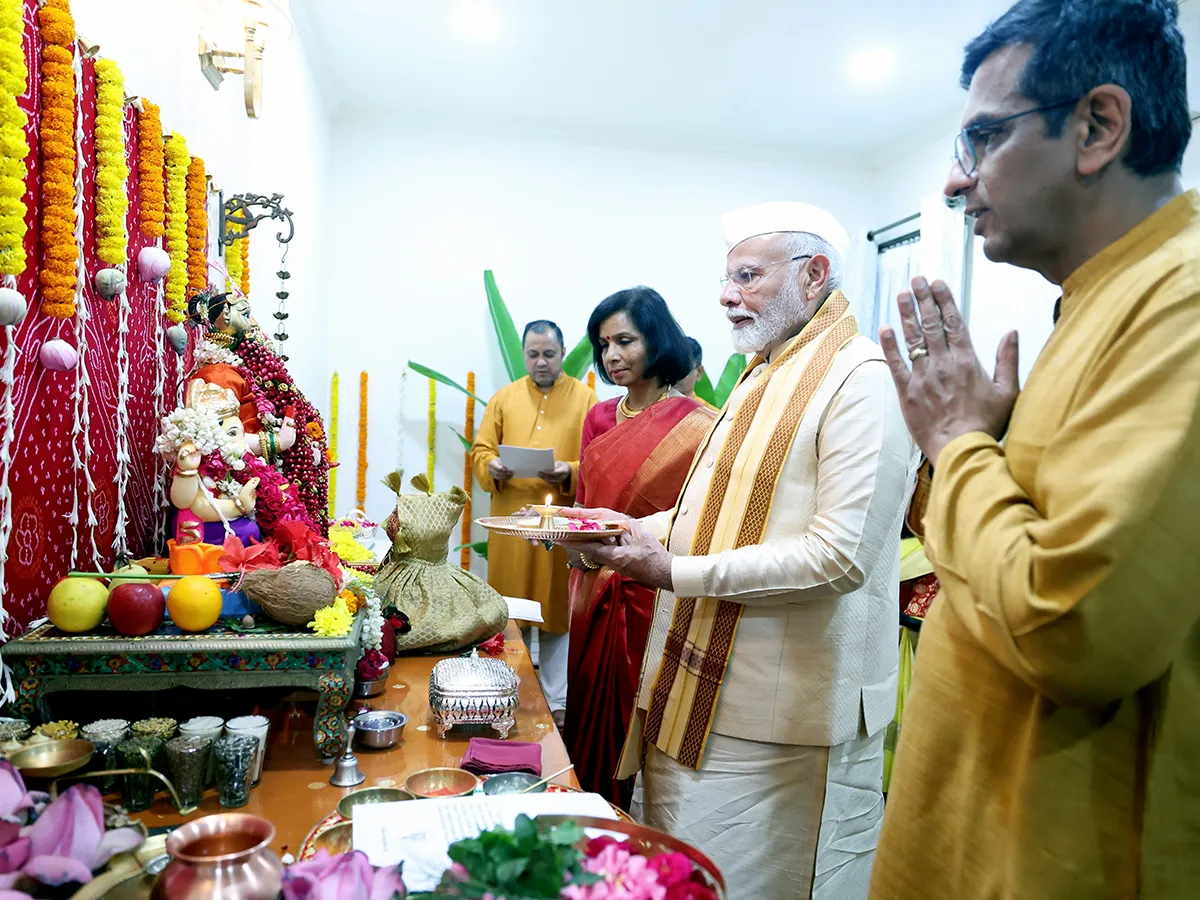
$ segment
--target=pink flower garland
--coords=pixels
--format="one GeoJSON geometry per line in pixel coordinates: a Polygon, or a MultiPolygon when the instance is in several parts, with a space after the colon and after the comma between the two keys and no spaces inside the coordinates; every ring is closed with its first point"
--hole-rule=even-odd
{"type": "Polygon", "coordinates": [[[244,484],[252,478],[260,478],[256,493],[256,522],[265,534],[270,534],[278,522],[289,519],[301,522],[314,531],[318,530],[307,509],[298,497],[295,485],[288,484],[284,477],[276,468],[253,454],[245,454],[246,467],[234,473],[237,481],[244,484]]]}

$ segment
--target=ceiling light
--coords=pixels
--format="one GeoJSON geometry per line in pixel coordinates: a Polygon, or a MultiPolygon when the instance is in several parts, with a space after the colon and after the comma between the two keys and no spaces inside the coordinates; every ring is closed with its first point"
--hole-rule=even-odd
{"type": "Polygon", "coordinates": [[[847,59],[847,72],[852,81],[863,86],[873,86],[884,82],[896,72],[896,55],[892,50],[880,48],[871,48],[855,52],[847,59]]]}
{"type": "Polygon", "coordinates": [[[490,3],[483,0],[470,0],[456,5],[450,13],[450,24],[459,35],[474,42],[482,43],[494,41],[499,38],[503,30],[503,24],[499,11],[490,3]]]}

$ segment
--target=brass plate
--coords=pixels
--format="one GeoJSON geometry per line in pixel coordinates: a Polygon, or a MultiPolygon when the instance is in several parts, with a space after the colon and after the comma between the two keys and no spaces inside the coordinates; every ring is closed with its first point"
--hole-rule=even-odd
{"type": "Polygon", "coordinates": [[[45,778],[56,778],[77,770],[89,762],[94,752],[94,746],[91,742],[81,739],[49,741],[35,744],[22,748],[9,756],[9,761],[24,777],[45,778]]]}

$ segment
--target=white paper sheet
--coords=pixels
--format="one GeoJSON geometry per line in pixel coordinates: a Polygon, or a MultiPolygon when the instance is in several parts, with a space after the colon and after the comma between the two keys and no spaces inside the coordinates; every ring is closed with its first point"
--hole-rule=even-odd
{"type": "MultiPolygon", "coordinates": [[[[541,472],[548,472],[554,468],[555,462],[553,449],[539,449],[502,444],[499,448],[501,462],[512,471],[514,478],[537,478],[541,472]]],[[[552,492],[548,485],[548,493],[552,492]]]]}
{"type": "Polygon", "coordinates": [[[522,812],[531,817],[542,815],[585,816],[615,820],[616,816],[607,802],[600,795],[570,792],[468,797],[409,801],[397,803],[365,804],[356,808],[353,823],[354,848],[364,852],[375,867],[404,865],[404,881],[410,891],[433,891],[437,886],[442,874],[451,864],[446,851],[453,842],[477,836],[481,831],[500,826],[511,829],[522,812]]]}
{"type": "Polygon", "coordinates": [[[508,606],[509,618],[526,622],[537,623],[544,622],[541,604],[536,601],[520,598],[509,597],[505,596],[504,599],[508,606]]]}

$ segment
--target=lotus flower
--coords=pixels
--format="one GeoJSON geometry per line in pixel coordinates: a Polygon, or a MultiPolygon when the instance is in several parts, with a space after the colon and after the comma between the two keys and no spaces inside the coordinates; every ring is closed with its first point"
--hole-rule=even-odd
{"type": "Polygon", "coordinates": [[[282,883],[283,900],[393,900],[406,898],[406,890],[399,867],[374,869],[363,852],[358,851],[330,857],[325,850],[320,850],[311,859],[285,867],[282,883]]]}
{"type": "MultiPolygon", "coordinates": [[[[0,816],[7,820],[17,817],[29,810],[34,808],[35,804],[34,800],[26,790],[22,777],[9,761],[0,759],[0,816]]],[[[8,844],[0,837],[0,844],[8,844]]]]}
{"type": "Polygon", "coordinates": [[[505,641],[503,633],[497,633],[496,635],[479,645],[479,649],[487,655],[496,656],[502,654],[505,648],[505,641]]]}
{"type": "MultiPolygon", "coordinates": [[[[133,849],[142,843],[143,836],[132,827],[105,832],[101,794],[94,786],[76,784],[46,806],[32,826],[22,829],[7,821],[0,823],[0,900],[25,896],[11,889],[22,879],[32,879],[51,886],[91,881],[93,871],[104,865],[117,853],[133,849]]],[[[7,793],[9,786],[0,768],[0,784],[7,793]]]]}

